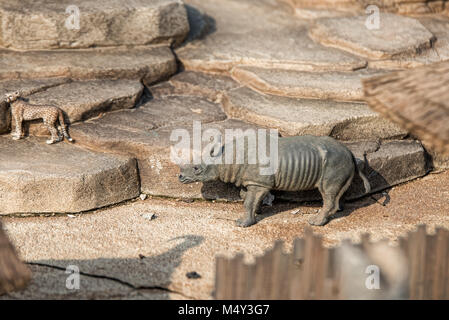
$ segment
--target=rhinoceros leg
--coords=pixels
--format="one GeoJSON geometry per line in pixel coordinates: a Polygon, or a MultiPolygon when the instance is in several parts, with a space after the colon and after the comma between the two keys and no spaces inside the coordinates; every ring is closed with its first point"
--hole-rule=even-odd
{"type": "Polygon", "coordinates": [[[310,225],[322,226],[326,224],[329,220],[329,216],[337,212],[342,205],[340,201],[343,195],[349,187],[354,177],[354,173],[352,173],[345,181],[343,185],[339,184],[331,184],[318,189],[322,195],[323,199],[323,207],[318,214],[311,218],[309,221],[310,225]]]}
{"type": "Polygon", "coordinates": [[[270,190],[264,187],[256,186],[248,186],[247,189],[246,196],[244,202],[244,206],[246,210],[246,214],[241,219],[237,220],[236,224],[241,227],[248,227],[256,223],[255,214],[259,209],[264,198],[270,190]]]}

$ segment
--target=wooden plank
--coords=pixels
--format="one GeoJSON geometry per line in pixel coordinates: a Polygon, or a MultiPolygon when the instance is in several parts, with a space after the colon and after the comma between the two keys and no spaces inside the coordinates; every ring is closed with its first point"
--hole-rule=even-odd
{"type": "Polygon", "coordinates": [[[289,260],[287,255],[283,251],[283,241],[276,241],[273,251],[273,259],[272,280],[273,278],[272,288],[270,294],[270,299],[277,299],[275,300],[283,299],[287,299],[289,295],[289,291],[288,288],[289,282],[286,277],[288,270],[288,264],[289,260]]]}
{"type": "Polygon", "coordinates": [[[263,265],[262,271],[257,279],[260,284],[260,291],[258,294],[258,299],[265,299],[265,300],[270,298],[270,294],[273,286],[273,249],[271,249],[266,251],[265,255],[262,258],[261,264],[263,265]]]}
{"type": "Polygon", "coordinates": [[[251,264],[246,266],[246,285],[244,288],[243,298],[241,299],[245,299],[254,300],[255,298],[252,293],[252,288],[254,287],[257,280],[256,275],[256,266],[255,264],[251,264]]]}
{"type": "Polygon", "coordinates": [[[246,271],[246,267],[243,262],[244,257],[242,253],[238,253],[234,258],[230,260],[231,262],[230,268],[229,272],[232,283],[232,293],[230,299],[237,300],[242,298],[244,294],[245,289],[244,288],[246,280],[245,275],[246,271]]]}
{"type": "Polygon", "coordinates": [[[265,257],[261,256],[256,258],[255,268],[254,283],[253,287],[250,291],[250,299],[263,299],[265,283],[266,272],[265,257]]]}
{"type": "Polygon", "coordinates": [[[0,295],[5,293],[24,288],[28,283],[31,278],[31,273],[27,266],[19,259],[15,250],[15,249],[7,237],[4,231],[0,221],[0,295]]]}
{"type": "Polygon", "coordinates": [[[327,272],[325,281],[324,286],[324,299],[333,299],[331,300],[339,299],[340,291],[340,285],[339,274],[337,270],[338,269],[336,255],[336,248],[328,248],[327,251],[328,260],[327,267],[327,272]]]}
{"type": "Polygon", "coordinates": [[[303,299],[313,299],[312,284],[314,280],[314,262],[313,257],[314,259],[315,248],[314,237],[311,229],[307,228],[304,233],[305,244],[304,249],[304,256],[302,278],[301,276],[302,293],[303,299]]]}
{"type": "Polygon", "coordinates": [[[218,256],[217,256],[215,260],[215,265],[216,263],[215,270],[216,270],[215,275],[215,287],[213,295],[215,299],[221,300],[225,298],[223,295],[226,289],[226,285],[225,278],[224,276],[226,271],[225,270],[226,259],[224,257],[218,256]]]}
{"type": "Polygon", "coordinates": [[[302,292],[302,277],[304,258],[304,253],[305,243],[304,239],[295,239],[292,253],[290,258],[289,275],[291,280],[290,282],[289,299],[299,300],[304,298],[302,292]]]}
{"type": "Polygon", "coordinates": [[[391,73],[362,80],[364,88],[365,98],[371,108],[410,132],[438,152],[449,155],[449,101],[449,60],[441,63],[436,63],[417,68],[391,73]]]}
{"type": "Polygon", "coordinates": [[[222,275],[223,281],[225,285],[223,293],[223,298],[221,299],[232,299],[233,291],[233,282],[234,276],[232,266],[232,259],[225,259],[224,262],[225,262],[223,267],[225,271],[222,275]]]}
{"type": "Polygon", "coordinates": [[[436,262],[436,236],[432,235],[426,235],[426,248],[424,264],[424,299],[428,300],[433,298],[434,287],[436,286],[437,267],[436,262]]]}
{"type": "Polygon", "coordinates": [[[437,228],[435,238],[436,238],[435,243],[435,270],[434,268],[435,276],[435,284],[433,288],[432,295],[432,299],[449,299],[449,290],[446,289],[449,288],[449,247],[449,231],[441,228],[437,228]]]}
{"type": "Polygon", "coordinates": [[[315,289],[314,287],[315,297],[313,298],[322,300],[327,298],[326,290],[325,286],[327,278],[329,258],[329,250],[322,245],[322,239],[318,237],[316,245],[317,249],[315,275],[315,289]]]}
{"type": "Polygon", "coordinates": [[[424,299],[424,272],[426,237],[426,227],[422,225],[419,225],[417,231],[409,234],[409,240],[410,278],[409,282],[410,292],[410,299],[424,299]]]}

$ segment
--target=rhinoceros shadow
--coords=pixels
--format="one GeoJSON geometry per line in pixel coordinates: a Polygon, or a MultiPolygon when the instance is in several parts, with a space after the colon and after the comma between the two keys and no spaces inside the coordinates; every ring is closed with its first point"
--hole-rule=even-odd
{"type": "MultiPolygon", "coordinates": [[[[130,257],[116,258],[102,257],[90,259],[59,260],[55,259],[45,260],[36,260],[28,263],[33,273],[33,279],[25,290],[16,292],[2,296],[1,299],[77,299],[171,299],[171,294],[182,293],[171,289],[173,280],[173,275],[182,262],[184,254],[191,249],[200,245],[204,240],[204,236],[188,234],[168,240],[173,244],[170,249],[156,254],[137,257],[130,257]],[[66,287],[66,282],[71,273],[66,271],[69,265],[73,273],[73,266],[78,269],[80,276],[80,285],[78,290],[72,290],[66,287]]],[[[152,243],[147,243],[150,248],[152,243]]],[[[182,280],[178,277],[177,281],[182,280]]]]}
{"type": "Polygon", "coordinates": [[[217,31],[216,20],[212,17],[205,13],[200,11],[191,5],[185,4],[190,30],[190,31],[187,37],[181,45],[182,46],[195,40],[201,39],[217,31]]]}

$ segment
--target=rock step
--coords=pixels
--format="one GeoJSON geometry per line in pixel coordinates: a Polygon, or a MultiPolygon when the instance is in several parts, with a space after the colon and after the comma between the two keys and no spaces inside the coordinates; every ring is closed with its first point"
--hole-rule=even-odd
{"type": "Polygon", "coordinates": [[[260,67],[305,71],[349,71],[365,67],[367,62],[363,59],[339,50],[327,48],[311,40],[308,35],[307,22],[296,18],[289,12],[283,11],[275,1],[267,0],[255,1],[245,0],[228,0],[208,3],[207,1],[190,0],[186,2],[213,19],[212,32],[203,37],[176,50],[177,56],[187,70],[223,73],[229,73],[232,68],[241,64],[260,67]],[[248,12],[251,12],[251,19],[248,19],[248,12]]]}
{"type": "Polygon", "coordinates": [[[186,10],[182,2],[175,0],[140,0],[124,3],[119,0],[89,0],[50,2],[42,0],[22,0],[18,1],[0,1],[0,13],[2,17],[2,27],[0,33],[0,46],[24,50],[68,48],[86,48],[96,46],[141,45],[164,42],[179,44],[186,36],[189,30],[186,10]]]}
{"type": "Polygon", "coordinates": [[[74,145],[63,143],[47,146],[44,139],[30,138],[14,141],[9,136],[0,136],[0,143],[0,205],[0,214],[29,213],[79,212],[110,205],[139,196],[139,181],[135,159],[116,156],[84,150],[74,145]]]}
{"type": "Polygon", "coordinates": [[[326,9],[331,10],[335,9],[342,10],[346,10],[350,12],[363,12],[367,6],[375,4],[382,12],[393,12],[403,14],[425,14],[430,13],[441,12],[445,9],[444,1],[438,0],[379,0],[375,1],[365,0],[277,0],[280,2],[285,2],[287,3],[297,10],[303,9],[326,9]]]}
{"type": "Polygon", "coordinates": [[[240,119],[254,124],[278,129],[282,135],[289,136],[310,134],[319,136],[326,135],[342,140],[362,140],[396,138],[405,136],[406,132],[370,109],[365,103],[355,103],[339,102],[328,100],[314,100],[298,99],[260,94],[248,88],[239,88],[225,93],[223,99],[224,110],[230,117],[240,119]]]}
{"type": "Polygon", "coordinates": [[[310,36],[317,42],[327,46],[340,49],[370,59],[378,60],[391,58],[395,56],[404,55],[415,56],[419,52],[432,47],[432,43],[435,39],[434,35],[417,20],[412,18],[386,13],[381,13],[379,17],[379,28],[374,29],[366,27],[367,15],[347,17],[325,18],[316,20],[309,31],[310,36]]]}
{"type": "MultiPolygon", "coordinates": [[[[137,80],[89,80],[85,81],[76,81],[56,86],[40,92],[29,95],[27,98],[30,103],[40,105],[53,105],[59,107],[64,111],[66,123],[70,124],[88,119],[99,115],[103,113],[120,109],[128,109],[135,106],[143,91],[143,85],[137,80]]],[[[24,127],[27,132],[34,135],[49,135],[48,131],[41,120],[37,122],[24,122],[24,127]]],[[[12,129],[14,130],[16,124],[12,123],[12,129]]]]}
{"type": "Polygon", "coordinates": [[[8,50],[0,50],[0,80],[45,78],[58,77],[65,77],[73,79],[141,79],[146,86],[152,83],[168,77],[177,71],[177,66],[174,55],[169,47],[163,46],[145,46],[147,47],[121,48],[106,48],[70,50],[17,52],[8,50]]]}
{"type": "Polygon", "coordinates": [[[42,79],[20,80],[14,80],[0,81],[0,134],[6,133],[10,130],[10,126],[11,122],[10,117],[9,106],[4,99],[5,94],[20,90],[26,94],[30,94],[38,92],[46,89],[51,87],[60,85],[64,83],[70,82],[70,79],[64,78],[53,78],[51,79],[42,79]]]}
{"type": "Polygon", "coordinates": [[[365,60],[339,50],[326,48],[314,42],[308,37],[306,28],[299,29],[294,27],[288,28],[284,30],[250,31],[244,34],[211,34],[200,42],[196,42],[176,50],[177,56],[187,70],[221,73],[228,73],[237,65],[246,65],[267,68],[276,68],[301,71],[350,71],[362,68],[367,64],[365,60]]]}
{"type": "Polygon", "coordinates": [[[384,73],[387,71],[363,69],[359,71],[347,72],[305,72],[277,69],[268,69],[245,66],[237,66],[232,70],[231,74],[234,79],[244,85],[262,93],[297,98],[328,99],[343,101],[364,101],[364,95],[361,79],[384,73]]]}
{"type": "Polygon", "coordinates": [[[221,75],[189,71],[184,71],[170,78],[169,81],[157,84],[148,88],[154,98],[162,99],[167,96],[199,96],[214,102],[220,102],[224,93],[230,90],[241,87],[241,85],[230,77],[221,75]]]}
{"type": "MultiPolygon", "coordinates": [[[[342,102],[329,100],[307,99],[300,99],[261,94],[246,87],[239,87],[238,83],[226,77],[188,71],[178,74],[169,81],[150,87],[150,92],[161,99],[175,95],[198,96],[214,101],[221,102],[225,111],[229,117],[269,128],[277,128],[281,134],[286,136],[307,134],[318,135],[329,135],[341,140],[362,140],[399,138],[405,136],[407,132],[389,121],[384,119],[378,114],[370,109],[367,104],[356,102],[342,102]]],[[[332,84],[332,76],[343,76],[338,74],[327,74],[323,78],[332,84]]],[[[309,78],[318,82],[320,77],[308,73],[309,78]]],[[[269,76],[273,75],[270,70],[264,69],[260,72],[266,72],[269,76]]],[[[372,73],[367,70],[358,72],[363,75],[372,73]]],[[[355,82],[355,78],[348,77],[348,83],[355,82]]],[[[258,69],[250,67],[244,67],[249,70],[258,69]]],[[[317,89],[320,83],[315,83],[317,89]]],[[[335,84],[332,89],[339,87],[335,84]]],[[[306,92],[307,96],[313,94],[306,92]]],[[[293,77],[297,72],[293,71],[293,77]]]]}
{"type": "Polygon", "coordinates": [[[71,134],[78,144],[98,151],[115,153],[134,157],[138,159],[138,163],[141,182],[141,191],[148,194],[172,196],[177,193],[181,198],[190,194],[181,192],[177,180],[178,168],[170,159],[170,149],[180,137],[174,136],[174,142],[170,141],[171,134],[175,130],[192,130],[193,121],[200,121],[204,127],[210,126],[217,121],[221,123],[226,117],[219,105],[200,97],[178,96],[171,96],[161,100],[155,99],[133,110],[123,110],[107,114],[101,118],[73,125],[71,129],[71,134]]]}

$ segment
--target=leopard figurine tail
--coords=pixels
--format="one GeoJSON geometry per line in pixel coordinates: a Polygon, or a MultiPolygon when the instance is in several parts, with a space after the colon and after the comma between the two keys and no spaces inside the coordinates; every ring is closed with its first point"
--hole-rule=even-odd
{"type": "Polygon", "coordinates": [[[69,135],[67,132],[67,128],[65,124],[64,116],[62,110],[58,109],[59,120],[61,128],[62,133],[65,138],[70,142],[73,142],[73,140],[69,135]]]}

